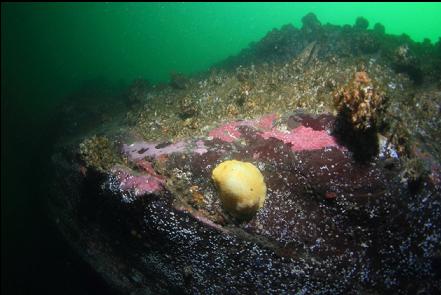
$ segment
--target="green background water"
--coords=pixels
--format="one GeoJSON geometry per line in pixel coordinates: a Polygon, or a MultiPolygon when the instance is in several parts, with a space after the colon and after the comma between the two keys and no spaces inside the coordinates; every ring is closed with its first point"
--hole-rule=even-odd
{"type": "Polygon", "coordinates": [[[171,70],[189,73],[205,69],[211,64],[239,51],[253,41],[257,41],[273,28],[289,23],[300,28],[302,16],[309,12],[314,12],[322,23],[353,24],[357,16],[364,16],[369,20],[371,28],[377,21],[384,24],[388,33],[400,34],[405,33],[418,41],[428,38],[435,42],[441,35],[441,5],[437,3],[353,3],[254,3],[174,3],[170,4],[128,3],[85,3],[81,4],[20,4],[2,5],[2,73],[2,80],[8,85],[26,82],[26,89],[19,89],[14,95],[21,97],[26,105],[35,105],[39,107],[46,103],[50,105],[63,94],[70,90],[83,80],[101,76],[113,80],[130,80],[141,76],[153,82],[167,80],[171,70]],[[32,95],[42,99],[29,99],[32,95]]]}
{"type": "Polygon", "coordinates": [[[270,30],[288,23],[300,28],[302,15],[313,11],[322,23],[353,24],[358,16],[365,16],[372,26],[377,22],[384,24],[387,33],[399,34],[406,33],[418,42],[427,37],[435,43],[441,35],[441,3],[314,3],[187,3],[158,4],[150,3],[8,4],[1,3],[1,89],[2,123],[2,290],[41,291],[48,293],[69,289],[74,293],[83,292],[81,285],[90,292],[92,278],[85,278],[84,266],[74,262],[77,258],[66,254],[66,245],[54,237],[56,231],[50,231],[44,209],[46,166],[50,155],[51,129],[48,123],[54,114],[54,106],[83,81],[100,77],[114,82],[121,81],[129,82],[135,78],[142,77],[154,82],[166,81],[172,71],[192,73],[207,69],[210,65],[238,52],[253,41],[257,41],[270,30]]]}

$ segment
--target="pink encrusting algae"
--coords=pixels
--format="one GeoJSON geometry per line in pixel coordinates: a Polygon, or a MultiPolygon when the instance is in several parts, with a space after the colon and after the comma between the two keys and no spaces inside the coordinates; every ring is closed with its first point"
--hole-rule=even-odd
{"type": "Polygon", "coordinates": [[[113,174],[116,178],[119,185],[120,190],[125,191],[133,191],[136,196],[140,196],[149,193],[153,193],[162,190],[163,186],[165,182],[161,176],[152,175],[150,174],[136,175],[127,169],[117,167],[112,170],[113,174]]]}
{"type": "Polygon", "coordinates": [[[253,126],[255,122],[251,121],[235,121],[237,122],[233,122],[225,124],[217,128],[213,129],[209,132],[209,136],[213,138],[217,138],[223,141],[228,142],[230,143],[239,138],[240,138],[241,134],[237,128],[240,126],[253,126]]]}
{"type": "Polygon", "coordinates": [[[213,138],[217,138],[223,141],[230,143],[239,138],[240,138],[241,134],[237,127],[248,126],[257,127],[262,130],[271,130],[274,121],[279,116],[276,114],[270,114],[265,116],[264,116],[259,119],[255,120],[247,120],[231,122],[220,126],[214,129],[209,132],[209,136],[213,138]]]}
{"type": "Polygon", "coordinates": [[[261,135],[263,138],[267,139],[271,137],[278,139],[284,142],[292,145],[291,148],[293,151],[312,150],[326,148],[324,147],[338,146],[335,140],[335,138],[328,134],[325,130],[319,131],[314,130],[308,127],[300,126],[286,133],[275,129],[268,131],[263,132],[261,135]]]}
{"type": "MultiPolygon", "coordinates": [[[[274,138],[281,140],[286,144],[291,144],[291,150],[296,151],[320,149],[327,147],[338,146],[334,138],[325,130],[315,130],[309,127],[300,126],[289,131],[280,131],[277,127],[273,127],[274,121],[280,117],[276,114],[270,114],[255,120],[245,120],[230,122],[213,129],[208,133],[209,137],[226,142],[231,143],[241,138],[242,134],[239,127],[252,127],[258,129],[261,137],[265,139],[274,138]]],[[[192,143],[190,142],[181,141],[174,143],[166,143],[162,144],[145,142],[136,142],[129,145],[123,144],[123,153],[127,155],[131,161],[137,161],[149,157],[156,158],[162,155],[185,152],[187,151],[201,155],[209,151],[204,140],[200,139],[192,143]]]]}
{"type": "Polygon", "coordinates": [[[286,132],[278,130],[276,127],[273,127],[274,120],[278,117],[275,113],[261,117],[260,119],[253,121],[239,121],[226,124],[210,131],[209,135],[214,138],[217,138],[223,141],[231,143],[235,140],[240,138],[241,134],[237,127],[244,126],[255,126],[262,130],[261,136],[265,139],[272,137],[281,140],[286,144],[288,143],[292,145],[292,150],[295,151],[321,149],[325,147],[337,146],[335,139],[324,130],[315,130],[312,128],[301,126],[286,132]]]}
{"type": "Polygon", "coordinates": [[[276,114],[270,114],[260,118],[257,123],[257,124],[260,128],[264,130],[268,130],[272,129],[274,121],[278,118],[278,115],[276,114]]]}

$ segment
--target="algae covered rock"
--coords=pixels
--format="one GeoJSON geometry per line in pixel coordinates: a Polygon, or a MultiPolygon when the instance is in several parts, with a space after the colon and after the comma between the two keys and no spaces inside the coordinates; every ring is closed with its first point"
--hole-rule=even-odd
{"type": "Polygon", "coordinates": [[[86,167],[93,167],[100,171],[105,171],[112,167],[116,163],[118,162],[118,156],[115,152],[115,149],[112,142],[105,136],[94,136],[84,139],[79,145],[79,155],[81,159],[84,163],[86,167]]]}

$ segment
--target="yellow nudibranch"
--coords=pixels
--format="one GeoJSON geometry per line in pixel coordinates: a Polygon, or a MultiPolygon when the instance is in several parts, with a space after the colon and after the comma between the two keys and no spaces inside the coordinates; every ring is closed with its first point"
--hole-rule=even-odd
{"type": "Polygon", "coordinates": [[[229,160],[221,163],[212,171],[212,178],[218,188],[221,201],[224,208],[232,215],[238,217],[246,217],[250,216],[263,206],[266,195],[266,185],[262,174],[256,166],[248,162],[243,162],[235,160],[229,160]]]}

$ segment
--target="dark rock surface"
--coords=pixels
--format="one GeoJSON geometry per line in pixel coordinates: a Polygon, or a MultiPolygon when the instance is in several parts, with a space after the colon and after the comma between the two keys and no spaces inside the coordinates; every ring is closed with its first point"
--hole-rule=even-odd
{"type": "Polygon", "coordinates": [[[62,144],[53,157],[56,177],[51,204],[59,228],[77,251],[115,288],[125,294],[269,294],[294,293],[304,294],[403,293],[436,293],[440,291],[441,238],[440,167],[432,158],[430,173],[419,190],[412,193],[403,177],[399,157],[392,146],[383,142],[380,146],[380,154],[368,163],[356,163],[348,149],[339,145],[331,133],[335,117],[324,114],[317,116],[296,113],[284,116],[270,115],[250,120],[229,122],[209,131],[209,136],[173,142],[147,142],[128,140],[129,136],[118,136],[124,161],[105,172],[87,166],[78,158],[76,144],[62,144]],[[235,159],[254,163],[263,173],[268,189],[265,205],[251,220],[239,223],[224,213],[211,180],[211,171],[220,161],[235,159]]]}

